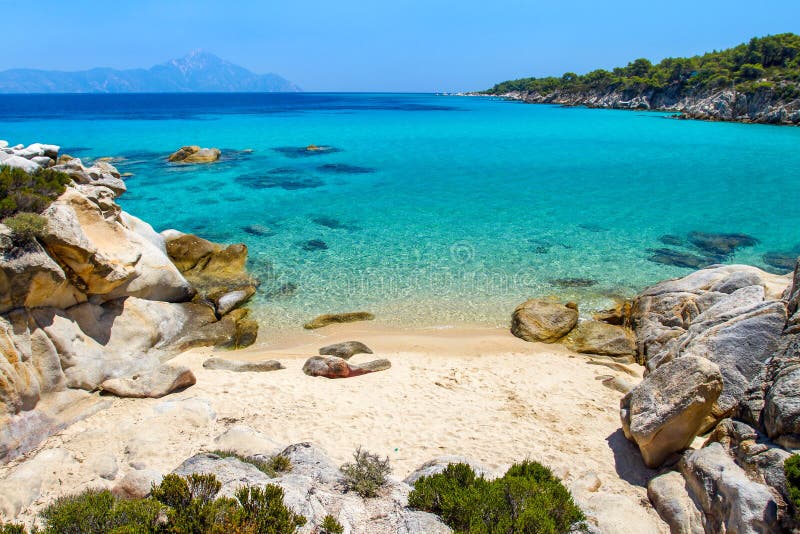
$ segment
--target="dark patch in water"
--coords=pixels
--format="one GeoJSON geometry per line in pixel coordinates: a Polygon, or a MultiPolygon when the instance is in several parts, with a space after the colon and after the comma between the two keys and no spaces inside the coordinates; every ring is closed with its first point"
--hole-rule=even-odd
{"type": "Polygon", "coordinates": [[[596,285],[597,281],[592,279],[582,278],[563,278],[559,279],[555,279],[551,280],[552,283],[560,287],[569,288],[581,288],[590,287],[596,285]]]}
{"type": "Polygon", "coordinates": [[[705,267],[712,264],[717,263],[715,258],[697,256],[691,253],[665,248],[647,250],[653,254],[647,258],[651,262],[680,267],[696,269],[705,267]]]}
{"type": "Polygon", "coordinates": [[[243,227],[242,226],[242,230],[248,234],[263,237],[273,236],[276,233],[272,229],[266,226],[259,224],[254,224],[243,227]]]}
{"type": "Polygon", "coordinates": [[[65,154],[79,157],[80,155],[93,150],[89,147],[62,147],[59,152],[60,156],[65,154]]]}
{"type": "Polygon", "coordinates": [[[296,294],[298,287],[295,283],[291,282],[286,282],[274,288],[269,289],[264,291],[265,298],[270,299],[275,299],[292,297],[296,294]]]}
{"type": "Polygon", "coordinates": [[[345,164],[336,163],[338,164],[326,164],[317,167],[317,170],[321,172],[335,174],[365,174],[375,172],[375,169],[345,164]]]}
{"type": "Polygon", "coordinates": [[[343,222],[335,218],[326,216],[317,216],[312,218],[311,217],[312,222],[325,227],[332,229],[354,230],[358,230],[360,228],[358,226],[346,223],[343,222]]]}
{"type": "Polygon", "coordinates": [[[578,226],[583,229],[592,232],[601,232],[608,231],[608,228],[595,224],[591,223],[582,223],[584,224],[579,224],[578,226]]]}
{"type": "Polygon", "coordinates": [[[697,231],[693,231],[688,234],[688,239],[694,246],[708,254],[713,256],[726,257],[735,252],[738,248],[754,246],[759,243],[758,239],[745,234],[733,233],[712,233],[697,231]]]}
{"type": "Polygon", "coordinates": [[[299,170],[288,168],[277,168],[269,171],[263,175],[251,174],[238,176],[235,181],[241,185],[254,189],[281,188],[287,190],[292,190],[314,188],[320,187],[324,185],[323,181],[315,177],[303,175],[299,170]]]}
{"type": "Polygon", "coordinates": [[[297,158],[317,156],[339,152],[342,150],[335,147],[324,145],[309,145],[304,147],[274,147],[273,150],[291,158],[297,158]]]}
{"type": "Polygon", "coordinates": [[[664,244],[674,246],[684,246],[684,240],[680,236],[667,234],[659,237],[659,241],[664,244]]]}
{"type": "Polygon", "coordinates": [[[783,273],[791,271],[794,269],[799,255],[797,252],[773,252],[775,251],[765,253],[762,258],[765,263],[770,266],[780,270],[783,273]]]}
{"type": "Polygon", "coordinates": [[[301,243],[301,248],[306,251],[318,251],[327,250],[328,248],[327,244],[323,240],[314,239],[301,243]]]}

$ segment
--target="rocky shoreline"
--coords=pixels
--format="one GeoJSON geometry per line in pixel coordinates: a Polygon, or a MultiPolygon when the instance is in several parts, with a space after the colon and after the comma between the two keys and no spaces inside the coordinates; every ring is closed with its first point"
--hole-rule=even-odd
{"type": "Polygon", "coordinates": [[[118,170],[107,161],[97,161],[87,167],[80,160],[59,154],[58,146],[37,144],[10,147],[0,141],[0,164],[34,174],[43,168],[64,173],[72,181],[41,215],[42,227],[36,238],[19,241],[10,228],[0,223],[0,415],[0,464],[26,452],[50,435],[108,405],[108,400],[91,392],[100,391],[126,397],[159,397],[196,383],[189,369],[164,362],[188,348],[199,346],[247,346],[255,341],[258,325],[247,317],[247,308],[240,307],[254,294],[257,283],[245,270],[247,248],[244,244],[224,246],[173,230],[157,234],[149,224],[121,210],[115,200],[127,190],[118,170]]]}
{"type": "Polygon", "coordinates": [[[497,95],[502,98],[536,104],[556,104],[566,106],[582,106],[591,108],[610,109],[662,111],[680,113],[679,118],[713,121],[721,121],[783,125],[800,125],[800,98],[786,101],[769,89],[758,90],[752,94],[745,94],[729,89],[694,95],[681,95],[674,91],[666,89],[641,92],[632,90],[624,91],[612,90],[604,92],[585,92],[558,91],[550,93],[528,92],[513,92],[497,95]]]}

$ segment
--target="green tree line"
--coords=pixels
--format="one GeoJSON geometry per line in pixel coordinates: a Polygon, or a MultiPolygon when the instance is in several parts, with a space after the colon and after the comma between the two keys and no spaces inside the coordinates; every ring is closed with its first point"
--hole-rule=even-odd
{"type": "Polygon", "coordinates": [[[502,94],[514,91],[531,92],[546,94],[558,91],[571,93],[620,91],[640,93],[669,89],[680,95],[694,94],[727,88],[733,88],[742,93],[750,94],[762,89],[771,89],[786,99],[800,97],[800,36],[790,33],[751,39],[749,43],[739,45],[735,47],[688,58],[667,58],[655,65],[645,58],[636,59],[626,66],[615,68],[611,71],[600,69],[581,75],[569,71],[560,77],[526,78],[502,82],[489,89],[485,94],[502,94]]]}

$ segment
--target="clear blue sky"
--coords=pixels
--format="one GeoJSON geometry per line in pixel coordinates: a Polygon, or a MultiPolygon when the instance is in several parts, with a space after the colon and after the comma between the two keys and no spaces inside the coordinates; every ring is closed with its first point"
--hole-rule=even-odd
{"type": "Polygon", "coordinates": [[[148,67],[201,48],[259,73],[277,72],[308,90],[333,91],[443,91],[484,89],[498,81],[525,76],[559,75],[566,71],[582,72],[621,65],[640,56],[659,61],[662,57],[688,55],[731,46],[755,36],[800,30],[800,0],[674,0],[668,3],[614,0],[457,0],[284,0],[278,1],[208,0],[39,0],[34,5],[12,0],[0,0],[2,27],[0,70],[20,67],[73,70],[102,66],[121,68],[148,67]]]}

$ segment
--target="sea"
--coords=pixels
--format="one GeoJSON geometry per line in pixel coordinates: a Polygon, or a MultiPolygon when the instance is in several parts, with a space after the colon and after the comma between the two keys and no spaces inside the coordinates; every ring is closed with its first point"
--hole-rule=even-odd
{"type": "Polygon", "coordinates": [[[431,94],[362,94],[296,93],[274,94],[4,95],[0,97],[0,138],[13,143],[51,142],[87,163],[108,156],[126,177],[128,191],[118,200],[123,209],[149,222],[158,231],[172,228],[223,243],[245,243],[249,249],[249,269],[262,282],[251,306],[266,341],[297,330],[309,319],[324,312],[369,311],[386,327],[507,326],[513,307],[531,297],[549,297],[576,301],[585,317],[662,279],[682,276],[708,263],[744,263],[786,273],[800,251],[800,128],[679,120],[669,113],[591,109],[527,104],[488,97],[443,96],[431,94]],[[168,155],[185,144],[220,148],[223,154],[217,163],[191,165],[168,163],[168,155]],[[735,245],[725,252],[707,246],[720,241],[735,245]]]}

